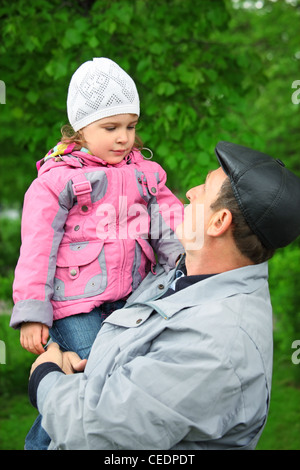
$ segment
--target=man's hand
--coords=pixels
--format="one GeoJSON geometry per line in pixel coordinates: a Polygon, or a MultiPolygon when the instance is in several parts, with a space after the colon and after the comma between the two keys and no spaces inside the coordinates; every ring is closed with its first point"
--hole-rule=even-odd
{"type": "Polygon", "coordinates": [[[34,370],[40,365],[47,362],[52,362],[56,364],[61,368],[62,368],[63,364],[63,354],[59,347],[60,346],[56,343],[51,343],[47,348],[47,350],[39,356],[36,360],[32,365],[30,373],[30,377],[31,376],[34,370]]]}
{"type": "Polygon", "coordinates": [[[62,368],[64,372],[68,375],[69,374],[73,374],[77,372],[83,372],[85,368],[87,361],[87,359],[82,359],[74,352],[68,351],[63,353],[63,366],[62,368]]]}
{"type": "Polygon", "coordinates": [[[72,374],[76,372],[82,372],[84,369],[87,361],[86,359],[82,360],[75,352],[62,352],[59,347],[58,343],[52,343],[47,347],[47,351],[40,355],[33,364],[31,368],[30,375],[31,376],[34,370],[40,365],[47,362],[51,362],[56,364],[67,374],[72,374]]]}

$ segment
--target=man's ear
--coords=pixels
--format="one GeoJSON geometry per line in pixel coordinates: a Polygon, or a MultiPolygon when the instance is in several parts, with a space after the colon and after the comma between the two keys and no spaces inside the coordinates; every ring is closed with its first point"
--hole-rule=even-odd
{"type": "Polygon", "coordinates": [[[230,227],[232,223],[232,215],[230,211],[228,209],[224,208],[216,212],[212,215],[208,225],[207,234],[210,236],[214,237],[218,237],[224,234],[230,227]]]}

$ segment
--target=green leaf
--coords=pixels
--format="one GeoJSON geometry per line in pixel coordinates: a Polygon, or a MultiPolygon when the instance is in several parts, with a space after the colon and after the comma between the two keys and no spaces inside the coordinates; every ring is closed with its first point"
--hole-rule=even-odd
{"type": "Polygon", "coordinates": [[[157,94],[160,95],[170,96],[174,94],[176,90],[175,86],[171,83],[166,82],[162,82],[158,85],[157,90],[157,94]]]}

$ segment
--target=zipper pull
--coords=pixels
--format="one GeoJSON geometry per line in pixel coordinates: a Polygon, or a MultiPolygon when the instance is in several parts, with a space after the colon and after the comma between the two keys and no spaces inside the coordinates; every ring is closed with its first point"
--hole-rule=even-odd
{"type": "Polygon", "coordinates": [[[138,182],[142,185],[143,191],[143,195],[146,196],[147,196],[147,193],[146,189],[147,185],[147,181],[144,174],[142,174],[141,177],[138,178],[138,182]]]}

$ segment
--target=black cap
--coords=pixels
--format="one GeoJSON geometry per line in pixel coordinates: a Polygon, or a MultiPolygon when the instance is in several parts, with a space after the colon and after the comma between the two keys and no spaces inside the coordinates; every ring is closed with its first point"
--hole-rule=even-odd
{"type": "Polygon", "coordinates": [[[215,151],[223,171],[229,176],[232,188],[240,208],[249,226],[262,242],[265,247],[274,249],[286,246],[300,235],[300,178],[286,168],[283,162],[268,155],[237,144],[222,141],[217,144],[215,151]]]}

